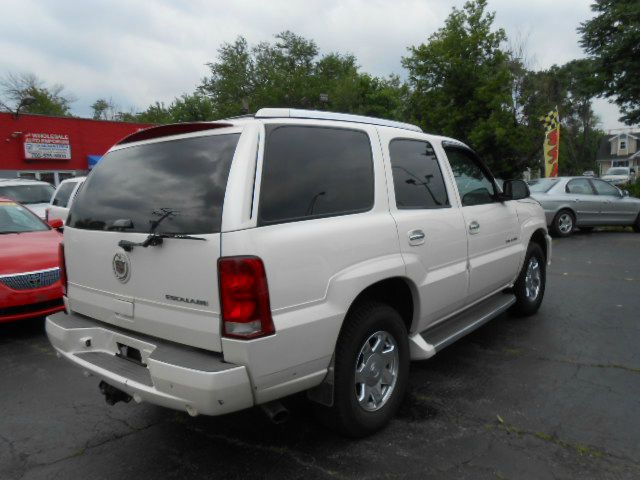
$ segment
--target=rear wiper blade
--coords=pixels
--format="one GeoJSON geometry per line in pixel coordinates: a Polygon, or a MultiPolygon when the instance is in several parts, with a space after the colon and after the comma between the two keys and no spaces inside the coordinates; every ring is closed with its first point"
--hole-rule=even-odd
{"type": "Polygon", "coordinates": [[[139,246],[146,248],[149,246],[157,246],[162,245],[164,237],[165,238],[206,241],[206,238],[182,234],[168,233],[150,233],[143,242],[133,242],[126,240],[120,240],[118,245],[129,253],[134,247],[139,246]]]}

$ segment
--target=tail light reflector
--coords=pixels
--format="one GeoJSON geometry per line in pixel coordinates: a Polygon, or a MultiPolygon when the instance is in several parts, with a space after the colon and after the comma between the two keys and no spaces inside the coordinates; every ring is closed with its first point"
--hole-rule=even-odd
{"type": "Polygon", "coordinates": [[[67,274],[66,270],[65,257],[64,244],[61,242],[58,249],[58,256],[60,272],[60,279],[62,286],[63,291],[63,295],[67,295],[67,274]]]}
{"type": "Polygon", "coordinates": [[[271,313],[267,280],[263,262],[259,257],[239,256],[241,257],[225,257],[218,260],[218,269],[223,328],[223,334],[227,337],[243,339],[251,339],[266,336],[274,333],[275,329],[272,318],[271,313]]]}

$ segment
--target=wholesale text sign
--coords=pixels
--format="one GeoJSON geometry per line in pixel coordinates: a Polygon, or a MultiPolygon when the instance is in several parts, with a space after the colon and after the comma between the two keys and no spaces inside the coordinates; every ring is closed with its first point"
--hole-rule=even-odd
{"type": "Polygon", "coordinates": [[[71,160],[71,148],[69,140],[69,135],[65,134],[31,133],[25,133],[23,139],[24,151],[25,159],[30,160],[71,160]]]}

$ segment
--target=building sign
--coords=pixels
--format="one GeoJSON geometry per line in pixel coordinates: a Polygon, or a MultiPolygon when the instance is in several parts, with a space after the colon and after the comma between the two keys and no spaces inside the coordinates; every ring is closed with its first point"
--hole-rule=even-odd
{"type": "Polygon", "coordinates": [[[23,137],[24,151],[25,159],[30,160],[71,160],[71,148],[68,134],[25,133],[23,137]]]}

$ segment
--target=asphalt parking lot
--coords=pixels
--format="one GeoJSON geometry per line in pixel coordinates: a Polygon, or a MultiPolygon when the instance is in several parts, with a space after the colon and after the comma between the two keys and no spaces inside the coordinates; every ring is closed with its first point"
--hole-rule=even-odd
{"type": "Polygon", "coordinates": [[[398,417],[383,432],[358,442],[341,438],[316,425],[303,398],[287,399],[293,415],[288,424],[271,425],[257,409],[217,418],[197,417],[144,404],[105,405],[95,378],[84,378],[79,370],[56,357],[45,338],[42,320],[0,325],[0,479],[120,479],[305,478],[454,478],[459,479],[640,478],[640,234],[606,231],[554,240],[554,262],[549,272],[546,298],[538,315],[527,319],[514,319],[505,314],[427,361],[412,364],[409,393],[398,417]]]}

